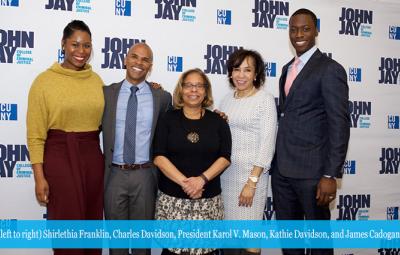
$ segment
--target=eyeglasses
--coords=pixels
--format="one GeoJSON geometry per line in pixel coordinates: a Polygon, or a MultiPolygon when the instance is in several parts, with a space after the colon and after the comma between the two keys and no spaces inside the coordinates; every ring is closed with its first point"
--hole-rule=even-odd
{"type": "Polygon", "coordinates": [[[183,83],[182,85],[183,89],[187,89],[187,90],[195,88],[199,90],[203,90],[203,89],[207,88],[207,84],[197,84],[187,83],[183,83]]]}

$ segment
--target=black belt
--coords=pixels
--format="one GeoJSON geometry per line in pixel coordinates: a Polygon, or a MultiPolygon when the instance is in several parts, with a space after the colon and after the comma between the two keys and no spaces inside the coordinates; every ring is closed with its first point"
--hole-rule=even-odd
{"type": "Polygon", "coordinates": [[[150,168],[154,167],[153,163],[149,162],[141,164],[125,164],[121,165],[113,163],[112,162],[112,166],[125,170],[134,170],[150,168]]]}

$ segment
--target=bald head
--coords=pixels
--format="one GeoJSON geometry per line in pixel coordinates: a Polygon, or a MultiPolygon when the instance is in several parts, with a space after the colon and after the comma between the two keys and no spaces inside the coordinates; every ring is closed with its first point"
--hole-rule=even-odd
{"type": "Polygon", "coordinates": [[[136,50],[147,51],[147,55],[151,58],[151,61],[153,61],[153,54],[152,50],[148,44],[144,43],[137,43],[133,45],[129,48],[128,54],[131,52],[136,50]]]}
{"type": "Polygon", "coordinates": [[[144,81],[151,70],[153,61],[153,54],[151,48],[147,44],[143,43],[137,43],[130,48],[125,58],[124,63],[126,67],[127,72],[126,73],[126,78],[131,84],[136,85],[144,81]]]}

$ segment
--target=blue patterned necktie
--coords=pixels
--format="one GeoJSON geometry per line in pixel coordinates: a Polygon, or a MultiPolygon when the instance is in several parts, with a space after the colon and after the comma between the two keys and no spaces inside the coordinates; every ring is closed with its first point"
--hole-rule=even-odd
{"type": "Polygon", "coordinates": [[[126,164],[135,164],[135,148],[136,128],[137,106],[137,98],[136,93],[138,89],[136,86],[131,86],[130,91],[131,89],[131,94],[128,101],[126,114],[125,127],[124,142],[123,157],[126,164]]]}

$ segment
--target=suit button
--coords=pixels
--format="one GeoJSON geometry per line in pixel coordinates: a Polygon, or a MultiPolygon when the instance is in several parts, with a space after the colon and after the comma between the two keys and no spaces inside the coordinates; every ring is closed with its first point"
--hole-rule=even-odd
{"type": "Polygon", "coordinates": [[[282,113],[280,115],[281,117],[285,117],[283,116],[286,114],[282,113]]]}

